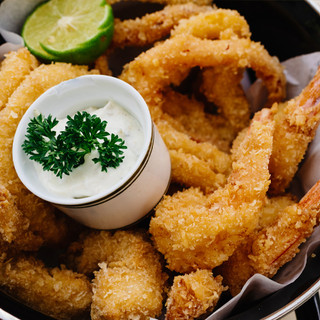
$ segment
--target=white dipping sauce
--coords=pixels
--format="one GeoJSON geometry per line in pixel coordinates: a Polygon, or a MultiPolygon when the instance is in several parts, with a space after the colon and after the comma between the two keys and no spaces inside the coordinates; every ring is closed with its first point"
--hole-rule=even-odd
{"type": "MultiPolygon", "coordinates": [[[[61,197],[68,198],[80,198],[92,196],[105,191],[121,181],[125,177],[135,164],[141,152],[144,142],[144,136],[142,128],[139,122],[123,108],[113,102],[108,102],[103,108],[89,108],[84,110],[91,114],[95,114],[102,120],[107,120],[106,131],[117,135],[126,142],[123,144],[128,148],[122,150],[124,158],[122,163],[116,168],[108,168],[107,172],[101,170],[101,163],[93,163],[92,159],[98,157],[98,151],[95,150],[85,156],[85,160],[83,164],[72,170],[69,175],[64,175],[60,178],[50,171],[44,171],[41,165],[35,162],[35,166],[41,182],[47,190],[61,197]]],[[[58,119],[59,123],[53,129],[58,133],[64,130],[67,121],[67,117],[63,119],[58,119]]]]}

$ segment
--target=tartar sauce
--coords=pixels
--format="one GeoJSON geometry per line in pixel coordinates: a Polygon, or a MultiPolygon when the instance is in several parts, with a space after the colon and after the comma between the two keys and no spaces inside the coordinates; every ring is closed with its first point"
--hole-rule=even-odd
{"type": "MultiPolygon", "coordinates": [[[[116,184],[125,177],[136,162],[141,152],[144,142],[144,136],[142,128],[139,122],[123,108],[117,104],[110,101],[103,107],[99,108],[91,107],[85,110],[88,113],[97,115],[102,120],[108,121],[106,129],[110,134],[114,133],[124,140],[127,148],[123,150],[123,154],[124,158],[122,163],[116,168],[108,168],[107,172],[102,171],[100,163],[95,163],[91,160],[99,156],[96,150],[85,156],[85,160],[83,164],[73,169],[71,173],[60,178],[50,171],[44,171],[41,165],[35,162],[35,166],[41,182],[47,190],[56,195],[66,198],[82,198],[95,195],[108,189],[116,184]]],[[[65,128],[67,118],[59,119],[59,123],[54,128],[57,134],[65,128]]]]}

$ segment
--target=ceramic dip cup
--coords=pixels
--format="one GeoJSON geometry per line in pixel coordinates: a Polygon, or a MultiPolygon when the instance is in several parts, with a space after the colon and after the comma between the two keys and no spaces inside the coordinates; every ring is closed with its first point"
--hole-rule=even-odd
{"type": "MultiPolygon", "coordinates": [[[[117,229],[133,224],[147,215],[161,199],[167,189],[170,182],[171,166],[169,153],[161,137],[151,119],[147,105],[139,93],[131,86],[118,78],[100,75],[87,75],[63,82],[42,94],[29,108],[18,125],[13,144],[13,160],[16,171],[23,184],[33,193],[44,200],[51,203],[72,218],[89,227],[99,229],[117,229]],[[77,197],[58,194],[47,188],[36,166],[41,165],[30,159],[21,146],[26,139],[27,128],[31,119],[40,113],[44,118],[50,115],[54,118],[61,119],[94,106],[97,110],[103,107],[110,101],[114,102],[137,120],[141,127],[143,137],[137,158],[129,167],[124,175],[110,185],[106,183],[109,171],[98,181],[104,188],[97,193],[89,196],[77,197]]],[[[121,166],[113,170],[121,170],[121,166]]]]}

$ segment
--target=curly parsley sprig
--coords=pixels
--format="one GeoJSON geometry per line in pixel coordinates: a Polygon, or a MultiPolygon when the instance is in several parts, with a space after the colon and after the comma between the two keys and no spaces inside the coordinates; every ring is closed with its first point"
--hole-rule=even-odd
{"type": "Polygon", "coordinates": [[[124,158],[122,150],[128,148],[124,145],[125,141],[115,134],[111,134],[106,131],[107,121],[102,121],[97,115],[91,115],[85,111],[75,113],[74,117],[67,116],[68,121],[64,130],[57,135],[53,128],[58,124],[58,120],[50,115],[45,119],[41,114],[31,119],[28,125],[27,130],[26,138],[22,145],[24,152],[28,155],[30,159],[40,163],[45,171],[52,171],[58,177],[62,178],[63,174],[68,175],[75,168],[84,163],[84,159],[85,155],[90,153],[94,150],[98,151],[99,157],[92,159],[94,163],[101,163],[101,170],[107,172],[110,167],[114,168],[118,167],[124,158]]]}

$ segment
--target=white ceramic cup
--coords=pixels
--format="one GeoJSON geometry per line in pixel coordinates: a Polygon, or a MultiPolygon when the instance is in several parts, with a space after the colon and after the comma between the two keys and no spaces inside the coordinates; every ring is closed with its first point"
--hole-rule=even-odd
{"type": "Polygon", "coordinates": [[[170,182],[171,166],[169,153],[158,131],[151,119],[148,107],[139,93],[131,86],[118,78],[100,75],[87,75],[60,83],[45,92],[31,105],[19,123],[13,142],[13,160],[16,171],[23,184],[33,193],[39,197],[51,203],[72,218],[89,227],[99,229],[112,229],[121,228],[133,224],[147,215],[161,199],[167,189],[170,182]],[[96,195],[79,199],[71,198],[63,198],[51,193],[44,186],[38,177],[34,164],[23,150],[21,146],[24,141],[28,124],[33,117],[36,109],[46,118],[49,114],[60,119],[92,106],[103,107],[107,101],[113,101],[121,106],[140,122],[145,138],[140,156],[127,175],[113,186],[96,195]]]}

